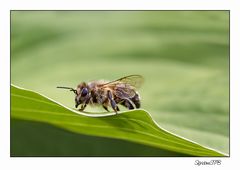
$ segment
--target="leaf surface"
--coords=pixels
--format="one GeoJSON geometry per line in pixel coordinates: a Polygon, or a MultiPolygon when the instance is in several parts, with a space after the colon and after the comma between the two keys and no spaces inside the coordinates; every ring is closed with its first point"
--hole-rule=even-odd
{"type": "Polygon", "coordinates": [[[81,134],[101,137],[105,137],[124,140],[158,148],[192,156],[224,156],[223,154],[177,136],[168,132],[157,125],[153,120],[149,113],[143,110],[136,110],[124,112],[117,115],[113,113],[103,114],[84,114],[70,109],[35,92],[21,89],[12,85],[11,88],[11,118],[34,121],[50,124],[73,132],[81,134]]]}

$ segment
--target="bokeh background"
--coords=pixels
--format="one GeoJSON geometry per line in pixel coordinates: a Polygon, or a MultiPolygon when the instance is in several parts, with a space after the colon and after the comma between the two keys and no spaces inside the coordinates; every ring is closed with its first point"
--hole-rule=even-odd
{"type": "MultiPolygon", "coordinates": [[[[142,108],[148,111],[159,125],[169,131],[186,138],[228,154],[229,150],[229,11],[224,11],[11,11],[11,83],[18,86],[39,92],[51,98],[72,108],[74,107],[74,95],[68,91],[55,88],[60,85],[65,86],[76,87],[79,82],[100,79],[113,80],[131,74],[139,74],[144,76],[145,82],[139,91],[142,99],[142,108]]],[[[17,120],[12,120],[11,127],[11,153],[17,155],[33,155],[38,153],[43,155],[48,152],[52,154],[81,155],[81,150],[74,149],[74,140],[69,136],[74,135],[82,141],[89,138],[58,129],[49,125],[31,124],[33,122],[25,122],[17,120]],[[54,145],[54,140],[65,142],[62,146],[54,145]],[[49,133],[47,140],[44,135],[49,133]],[[61,137],[53,136],[58,133],[61,137]]],[[[92,142],[90,147],[85,147],[85,155],[94,155],[95,151],[102,153],[104,149],[100,150],[98,145],[92,142]]],[[[105,111],[100,108],[93,108],[87,107],[87,111],[105,111]]],[[[113,147],[115,142],[111,141],[106,145],[113,147]]],[[[150,153],[155,153],[151,149],[150,153]]]]}

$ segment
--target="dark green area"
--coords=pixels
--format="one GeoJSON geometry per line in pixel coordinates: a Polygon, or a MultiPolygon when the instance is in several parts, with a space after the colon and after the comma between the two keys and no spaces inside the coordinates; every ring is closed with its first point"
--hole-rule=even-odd
{"type": "Polygon", "coordinates": [[[69,132],[55,127],[47,124],[21,120],[13,119],[11,121],[11,156],[94,156],[158,156],[187,156],[187,155],[159,149],[152,147],[130,142],[108,138],[99,137],[83,135],[69,132]]]}

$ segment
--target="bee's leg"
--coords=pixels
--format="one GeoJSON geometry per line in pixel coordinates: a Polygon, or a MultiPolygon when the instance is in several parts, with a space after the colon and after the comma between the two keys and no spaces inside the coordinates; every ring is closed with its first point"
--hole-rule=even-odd
{"type": "Polygon", "coordinates": [[[116,112],[120,110],[119,109],[116,103],[113,98],[111,91],[109,91],[107,92],[108,98],[110,101],[112,107],[116,114],[118,113],[116,112]]]}
{"type": "Polygon", "coordinates": [[[80,106],[82,107],[78,110],[80,111],[84,111],[84,109],[85,109],[87,105],[85,104],[80,106]]]}
{"type": "Polygon", "coordinates": [[[119,107],[117,105],[116,107],[117,111],[120,111],[119,107]]]}
{"type": "Polygon", "coordinates": [[[81,109],[80,107],[79,111],[83,111],[84,109],[84,105],[81,105],[81,109]]]}
{"type": "Polygon", "coordinates": [[[85,103],[86,104],[81,105],[81,109],[78,110],[80,111],[84,111],[84,110],[88,104],[90,100],[90,96],[89,99],[88,97],[85,103]]]}
{"type": "Polygon", "coordinates": [[[135,109],[135,105],[133,101],[131,99],[125,98],[123,105],[129,109],[130,110],[135,109]]]}
{"type": "Polygon", "coordinates": [[[125,103],[125,106],[130,110],[134,109],[134,108],[131,103],[130,104],[127,100],[125,103]]]}
{"type": "Polygon", "coordinates": [[[125,105],[129,110],[130,110],[134,109],[133,105],[127,101],[126,100],[125,105]]]}
{"type": "Polygon", "coordinates": [[[102,105],[104,109],[108,112],[110,112],[107,107],[108,106],[102,105]]]}

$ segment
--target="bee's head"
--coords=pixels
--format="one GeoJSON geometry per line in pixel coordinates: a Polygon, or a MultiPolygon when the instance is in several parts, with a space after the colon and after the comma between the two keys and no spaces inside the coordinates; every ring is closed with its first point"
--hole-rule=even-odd
{"type": "Polygon", "coordinates": [[[75,97],[75,105],[76,109],[80,104],[86,103],[85,102],[89,96],[89,88],[85,82],[81,83],[77,86],[77,89],[69,88],[71,87],[65,87],[59,86],[56,88],[69,89],[71,91],[73,91],[76,96],[75,97]]]}
{"type": "Polygon", "coordinates": [[[85,102],[87,99],[89,95],[89,89],[86,83],[84,82],[82,83],[80,83],[77,87],[75,101],[75,105],[76,109],[80,104],[86,103],[85,102]]]}

